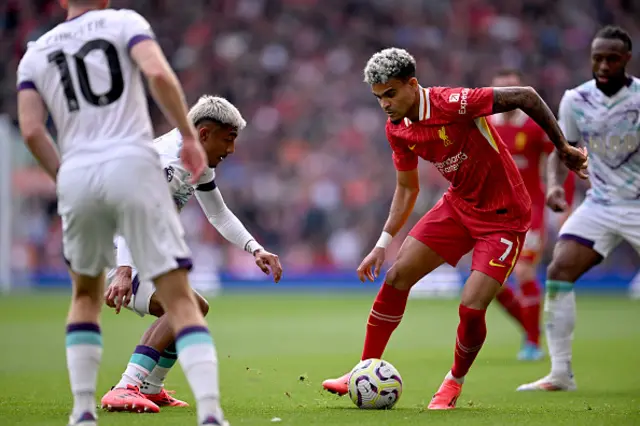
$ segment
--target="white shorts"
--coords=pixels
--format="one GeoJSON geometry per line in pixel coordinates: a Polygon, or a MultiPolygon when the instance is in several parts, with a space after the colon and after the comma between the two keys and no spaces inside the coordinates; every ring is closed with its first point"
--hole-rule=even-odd
{"type": "Polygon", "coordinates": [[[604,257],[608,256],[623,239],[631,245],[640,253],[640,204],[636,205],[631,203],[620,205],[605,205],[594,202],[587,198],[569,217],[560,230],[559,239],[571,239],[591,248],[604,257]]]}
{"type": "Polygon", "coordinates": [[[155,161],[142,157],[129,157],[114,159],[94,166],[69,169],[62,166],[57,178],[58,211],[62,219],[64,256],[72,271],[86,276],[97,276],[107,268],[115,267],[114,236],[117,232],[124,237],[129,247],[141,280],[150,280],[174,269],[191,267],[190,252],[184,240],[184,231],[180,221],[159,161],[155,161]]]}
{"type": "MultiPolygon", "coordinates": [[[[148,280],[140,281],[136,268],[132,268],[132,296],[130,302],[124,307],[129,309],[137,314],[141,317],[150,314],[150,302],[152,297],[156,290],[152,281],[148,280]]],[[[109,285],[115,275],[116,268],[109,270],[107,277],[107,281],[109,285]]]]}
{"type": "MultiPolygon", "coordinates": [[[[130,302],[124,307],[132,311],[141,317],[143,317],[150,314],[150,304],[152,297],[156,291],[155,286],[151,280],[140,280],[136,269],[132,267],[132,296],[130,302]]],[[[109,285],[116,273],[117,268],[112,268],[107,275],[107,281],[109,285]]],[[[194,293],[199,294],[194,288],[194,293]]]]}

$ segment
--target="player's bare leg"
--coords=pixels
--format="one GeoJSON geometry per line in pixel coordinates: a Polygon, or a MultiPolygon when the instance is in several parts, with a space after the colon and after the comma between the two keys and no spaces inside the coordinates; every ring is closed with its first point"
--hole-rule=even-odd
{"type": "Polygon", "coordinates": [[[518,355],[518,360],[533,361],[541,359],[544,355],[540,347],[540,314],[541,302],[540,287],[536,277],[536,265],[534,255],[528,256],[522,255],[514,269],[514,276],[520,291],[519,296],[509,287],[505,285],[497,294],[496,299],[509,315],[519,323],[525,335],[523,345],[518,355]]]}
{"type": "MultiPolygon", "coordinates": [[[[132,394],[131,385],[139,389],[139,397],[144,397],[158,406],[187,407],[187,403],[172,396],[174,392],[164,389],[164,381],[168,373],[177,361],[177,355],[174,335],[164,310],[154,292],[149,303],[148,312],[158,318],[145,332],[135,350],[119,383],[102,397],[102,406],[113,409],[123,404],[118,404],[122,393],[132,394]],[[139,364],[140,354],[154,353],[157,357],[157,361],[148,357],[142,358],[146,362],[156,363],[154,365],[144,366],[139,364]]],[[[209,308],[207,301],[200,295],[194,292],[197,301],[203,316],[207,315],[209,308]]],[[[139,412],[139,410],[129,410],[127,411],[139,412]]],[[[131,404],[127,404],[130,409],[131,404]]]]}
{"type": "Polygon", "coordinates": [[[547,270],[546,290],[544,307],[546,335],[551,361],[551,373],[537,381],[519,386],[517,390],[521,391],[540,390],[550,391],[567,390],[574,390],[576,387],[571,366],[573,333],[575,325],[576,309],[575,294],[573,288],[574,282],[581,276],[602,260],[602,256],[582,242],[572,240],[570,236],[565,236],[556,243],[552,261],[547,270]]]}
{"type": "Polygon", "coordinates": [[[428,408],[434,410],[446,410],[455,408],[457,400],[461,393],[465,377],[484,343],[487,333],[485,317],[487,308],[501,287],[501,283],[480,271],[474,270],[465,284],[462,292],[459,310],[460,321],[457,332],[453,366],[429,404],[428,408]]]}
{"type": "Polygon", "coordinates": [[[104,276],[92,277],[76,274],[70,271],[72,279],[72,300],[67,320],[66,343],[66,356],[71,388],[74,398],[73,410],[69,420],[69,425],[88,426],[96,426],[95,394],[97,382],[97,376],[102,354],[102,339],[99,326],[99,315],[101,310],[104,280],[104,276]]]}
{"type": "MultiPolygon", "coordinates": [[[[368,319],[364,347],[361,360],[373,358],[381,358],[393,332],[401,322],[405,309],[410,289],[423,277],[444,263],[444,259],[426,245],[408,235],[400,249],[396,260],[386,274],[385,281],[375,299],[368,319]]],[[[341,395],[348,393],[348,373],[341,377],[324,381],[323,386],[327,391],[341,395]]]]}
{"type": "Polygon", "coordinates": [[[221,425],[226,424],[220,404],[219,380],[217,355],[203,315],[200,310],[194,294],[188,282],[187,269],[176,269],[154,279],[156,290],[156,295],[164,310],[174,334],[180,363],[197,401],[197,408],[199,424],[204,425],[221,425]]]}

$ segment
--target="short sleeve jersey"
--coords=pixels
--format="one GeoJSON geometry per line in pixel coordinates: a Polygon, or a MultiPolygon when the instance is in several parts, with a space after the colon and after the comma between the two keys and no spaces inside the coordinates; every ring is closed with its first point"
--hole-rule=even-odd
{"type": "Polygon", "coordinates": [[[58,142],[63,164],[70,168],[71,164],[82,166],[119,156],[155,154],[152,146],[153,130],[148,110],[146,97],[140,70],[130,56],[130,49],[138,43],[155,37],[148,22],[135,11],[106,9],[102,10],[92,10],[60,24],[30,44],[19,64],[17,75],[17,90],[37,90],[51,115],[58,133],[58,142]]]}
{"type": "Polygon", "coordinates": [[[493,112],[493,88],[459,88],[437,87],[424,88],[419,87],[420,99],[419,121],[413,122],[406,118],[398,122],[388,121],[386,127],[387,137],[393,151],[393,159],[396,169],[401,171],[415,169],[419,157],[431,162],[450,183],[448,195],[456,204],[469,214],[484,216],[497,214],[506,219],[530,215],[531,201],[517,167],[508,150],[493,127],[485,117],[493,112]]]}

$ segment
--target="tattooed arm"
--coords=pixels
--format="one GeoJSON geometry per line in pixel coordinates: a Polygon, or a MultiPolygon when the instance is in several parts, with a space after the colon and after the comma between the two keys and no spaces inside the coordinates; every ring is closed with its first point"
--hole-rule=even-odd
{"type": "Polygon", "coordinates": [[[572,146],[568,143],[555,117],[549,107],[534,89],[530,87],[499,87],[493,88],[493,107],[492,112],[497,113],[520,109],[530,117],[545,131],[556,148],[554,153],[562,163],[571,170],[575,172],[581,179],[586,179],[587,175],[586,171],[588,163],[586,153],[586,149],[579,149],[572,146]]]}
{"type": "Polygon", "coordinates": [[[493,89],[494,96],[493,109],[493,113],[507,112],[516,109],[520,109],[535,121],[547,134],[557,149],[563,149],[568,144],[559,125],[552,111],[544,101],[534,89],[530,87],[497,87],[493,89]]]}

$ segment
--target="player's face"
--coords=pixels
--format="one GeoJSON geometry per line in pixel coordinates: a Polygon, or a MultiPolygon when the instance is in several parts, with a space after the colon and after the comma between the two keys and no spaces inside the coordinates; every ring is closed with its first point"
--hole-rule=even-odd
{"type": "Polygon", "coordinates": [[[393,123],[406,117],[416,102],[416,95],[418,87],[418,83],[416,78],[412,78],[406,81],[394,78],[385,83],[374,84],[371,86],[373,94],[378,98],[378,103],[388,116],[393,123]]]}
{"type": "Polygon", "coordinates": [[[611,83],[620,83],[625,77],[625,68],[631,56],[622,40],[614,39],[595,38],[592,44],[591,53],[592,71],[597,82],[601,85],[607,85],[611,83]]]}
{"type": "Polygon", "coordinates": [[[517,75],[513,74],[512,75],[508,75],[496,76],[492,81],[492,87],[506,87],[521,86],[520,78],[517,75]]]}
{"type": "Polygon", "coordinates": [[[238,130],[231,126],[225,125],[212,124],[201,127],[199,130],[200,141],[207,156],[209,167],[215,167],[229,155],[234,153],[235,149],[235,141],[238,135],[238,130]]]}

